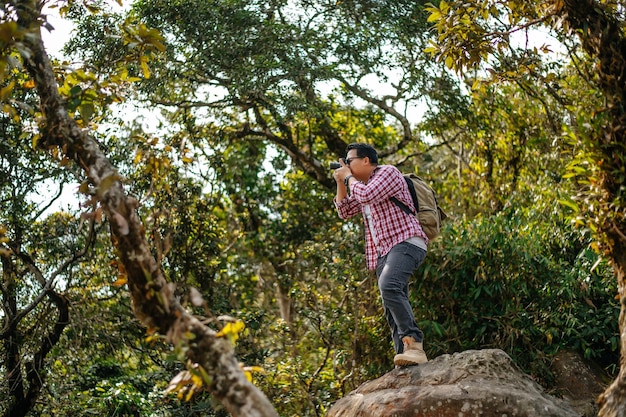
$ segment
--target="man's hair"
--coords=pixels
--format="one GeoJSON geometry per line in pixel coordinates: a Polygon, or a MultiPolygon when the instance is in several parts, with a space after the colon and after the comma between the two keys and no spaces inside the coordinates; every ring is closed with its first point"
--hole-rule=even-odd
{"type": "Polygon", "coordinates": [[[378,155],[374,147],[368,144],[362,143],[350,143],[346,148],[346,155],[350,150],[355,149],[357,153],[357,156],[362,158],[367,156],[372,164],[378,164],[378,155]]]}

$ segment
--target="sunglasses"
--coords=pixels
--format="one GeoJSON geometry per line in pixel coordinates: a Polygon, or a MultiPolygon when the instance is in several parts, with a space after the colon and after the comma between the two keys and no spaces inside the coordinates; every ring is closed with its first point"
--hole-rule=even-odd
{"type": "Polygon", "coordinates": [[[354,158],[349,158],[345,159],[345,164],[349,166],[353,160],[358,159],[362,159],[365,157],[352,157],[354,158]]]}

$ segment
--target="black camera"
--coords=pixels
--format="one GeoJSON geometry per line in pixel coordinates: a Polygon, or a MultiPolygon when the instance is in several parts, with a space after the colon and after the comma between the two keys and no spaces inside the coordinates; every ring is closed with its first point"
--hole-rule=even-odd
{"type": "MultiPolygon", "coordinates": [[[[330,169],[333,170],[341,168],[341,164],[338,162],[331,162],[330,165],[330,169]]],[[[340,160],[344,162],[344,165],[346,162],[344,158],[340,158],[342,159],[340,160]]]]}

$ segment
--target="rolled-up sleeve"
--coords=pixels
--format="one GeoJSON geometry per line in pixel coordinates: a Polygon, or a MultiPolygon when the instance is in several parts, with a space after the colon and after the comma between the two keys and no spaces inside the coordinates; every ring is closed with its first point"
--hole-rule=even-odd
{"type": "Polygon", "coordinates": [[[348,196],[340,201],[334,199],[334,203],[337,209],[338,214],[341,219],[346,219],[354,216],[361,213],[361,205],[353,196],[348,196]]]}

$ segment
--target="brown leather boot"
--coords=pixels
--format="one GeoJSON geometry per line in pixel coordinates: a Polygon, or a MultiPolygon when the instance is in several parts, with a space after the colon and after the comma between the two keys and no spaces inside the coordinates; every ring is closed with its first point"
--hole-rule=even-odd
{"type": "Polygon", "coordinates": [[[403,353],[397,354],[394,358],[394,364],[397,366],[407,366],[416,365],[428,362],[427,357],[423,349],[423,343],[415,341],[414,337],[407,336],[402,339],[404,345],[404,349],[403,353]]]}

